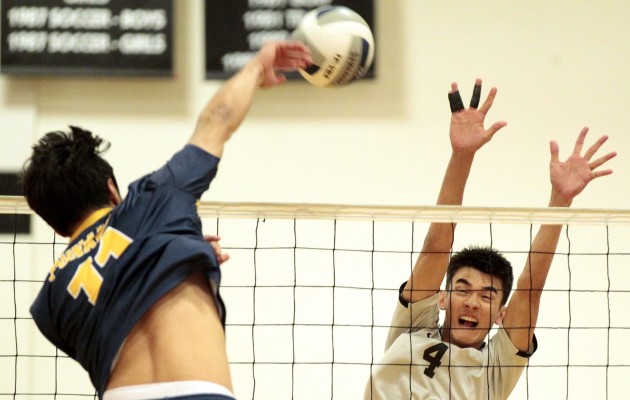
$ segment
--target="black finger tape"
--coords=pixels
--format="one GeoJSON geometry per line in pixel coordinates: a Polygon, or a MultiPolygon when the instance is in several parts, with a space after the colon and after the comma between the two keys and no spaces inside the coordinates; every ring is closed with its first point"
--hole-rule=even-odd
{"type": "Polygon", "coordinates": [[[471,99],[470,106],[472,108],[477,108],[479,105],[481,93],[481,85],[475,85],[474,87],[473,94],[471,99]]]}
{"type": "Polygon", "coordinates": [[[464,105],[460,94],[458,90],[454,92],[448,94],[448,95],[451,111],[453,113],[460,111],[464,109],[464,105]]]}

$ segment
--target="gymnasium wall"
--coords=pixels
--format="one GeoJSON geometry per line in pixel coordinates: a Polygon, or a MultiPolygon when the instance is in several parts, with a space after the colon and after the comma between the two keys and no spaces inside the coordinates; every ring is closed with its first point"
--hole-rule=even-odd
{"type": "MultiPolygon", "coordinates": [[[[630,159],[625,153],[630,144],[624,117],[629,98],[630,75],[627,71],[630,59],[627,42],[630,31],[630,6],[620,1],[488,1],[469,2],[434,0],[377,0],[377,79],[334,90],[318,89],[300,81],[258,93],[249,117],[227,147],[219,176],[203,200],[418,205],[433,204],[449,154],[448,128],[450,115],[446,94],[452,81],[458,81],[466,104],[476,77],[484,78],[483,97],[492,85],[500,90],[486,125],[503,118],[509,123],[477,157],[464,202],[468,205],[499,206],[545,206],[548,199],[548,140],[558,139],[562,157],[566,157],[583,125],[591,127],[590,140],[607,133],[612,137],[604,150],[616,149],[620,156],[610,164],[616,174],[589,187],[573,205],[577,207],[625,208],[630,159]]],[[[3,158],[24,158],[24,145],[46,132],[74,124],[93,130],[114,143],[107,156],[123,186],[162,163],[187,140],[194,127],[197,114],[221,82],[203,80],[203,23],[202,0],[176,1],[175,6],[176,76],[172,79],[102,78],[0,78],[2,120],[12,116],[18,107],[23,123],[3,127],[3,137],[15,145],[3,146],[3,158]]]]}

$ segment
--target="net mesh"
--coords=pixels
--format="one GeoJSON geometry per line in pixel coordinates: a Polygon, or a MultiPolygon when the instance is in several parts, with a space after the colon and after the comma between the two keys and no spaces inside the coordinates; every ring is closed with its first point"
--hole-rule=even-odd
{"type": "MultiPolygon", "coordinates": [[[[510,399],[626,399],[625,379],[630,373],[630,322],[626,311],[630,306],[630,241],[630,212],[621,210],[443,207],[375,207],[342,205],[248,204],[202,203],[199,208],[206,234],[218,233],[231,260],[223,266],[222,294],[228,308],[226,334],[235,394],[238,399],[361,399],[372,368],[380,360],[400,284],[408,278],[430,222],[458,222],[453,250],[472,244],[492,245],[512,261],[517,276],[525,262],[538,223],[561,223],[566,225],[547,281],[536,332],[539,345],[510,399]]],[[[0,253],[5,261],[0,267],[0,399],[74,399],[96,396],[85,371],[46,341],[36,329],[28,309],[55,258],[65,249],[65,242],[37,219],[33,219],[31,234],[8,233],[0,235],[0,253]]],[[[0,213],[7,215],[31,213],[20,197],[1,197],[0,213]]]]}

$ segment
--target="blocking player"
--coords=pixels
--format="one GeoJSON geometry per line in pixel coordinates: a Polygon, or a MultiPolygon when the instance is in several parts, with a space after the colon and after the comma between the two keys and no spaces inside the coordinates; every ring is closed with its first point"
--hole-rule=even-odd
{"type": "MultiPolygon", "coordinates": [[[[456,224],[444,223],[431,223],[420,254],[408,281],[401,286],[399,297],[386,343],[386,351],[381,361],[374,367],[365,392],[365,399],[504,399],[508,397],[537,346],[534,334],[542,291],[562,229],[562,225],[542,225],[533,241],[527,262],[517,282],[517,286],[508,304],[513,278],[511,265],[500,253],[488,247],[468,247],[449,258],[456,224]],[[485,339],[494,323],[500,325],[497,333],[484,344],[485,339]],[[445,310],[445,319],[440,327],[438,319],[439,310],[445,310]],[[439,290],[446,274],[445,290],[439,290]]],[[[465,186],[475,155],[507,123],[500,120],[485,130],[484,120],[496,97],[496,88],[492,89],[483,105],[478,109],[482,81],[477,80],[470,107],[465,110],[455,82],[449,95],[452,113],[450,135],[452,151],[437,201],[437,205],[461,205],[465,186]]],[[[558,143],[550,142],[551,158],[550,166],[551,188],[550,207],[569,207],[576,196],[594,179],[613,172],[609,170],[595,170],[617,154],[612,152],[593,160],[595,154],[607,139],[604,135],[582,154],[584,142],[588,129],[584,128],[579,134],[573,152],[566,161],[560,162],[558,143]]]]}
{"type": "Polygon", "coordinates": [[[87,131],[72,126],[70,132],[49,132],[36,144],[22,174],[24,192],[29,205],[59,234],[71,238],[68,246],[51,269],[31,309],[34,320],[41,331],[54,345],[77,361],[87,370],[100,398],[108,400],[173,398],[178,399],[219,400],[234,399],[224,337],[225,309],[219,294],[220,274],[219,264],[226,259],[213,236],[214,248],[204,240],[195,204],[213,180],[225,144],[246,116],[257,88],[275,86],[286,81],[282,71],[308,67],[311,61],[310,51],[301,43],[282,42],[265,45],[242,70],[223,85],[201,112],[192,136],[186,146],[174,154],[166,165],[132,183],[125,199],[121,199],[112,168],[100,155],[106,149],[105,141],[87,131]]]}

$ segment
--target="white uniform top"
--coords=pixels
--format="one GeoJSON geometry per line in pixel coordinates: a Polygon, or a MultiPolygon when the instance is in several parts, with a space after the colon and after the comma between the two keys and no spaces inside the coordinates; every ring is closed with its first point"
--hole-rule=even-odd
{"type": "Polygon", "coordinates": [[[529,353],[521,352],[515,347],[502,326],[498,331],[481,350],[461,347],[441,341],[438,322],[439,317],[438,294],[407,306],[399,301],[395,310],[385,349],[385,353],[381,361],[373,366],[372,375],[367,385],[364,400],[394,399],[425,400],[466,399],[493,400],[506,399],[514,388],[524,368],[537,346],[535,336],[529,353]]]}

